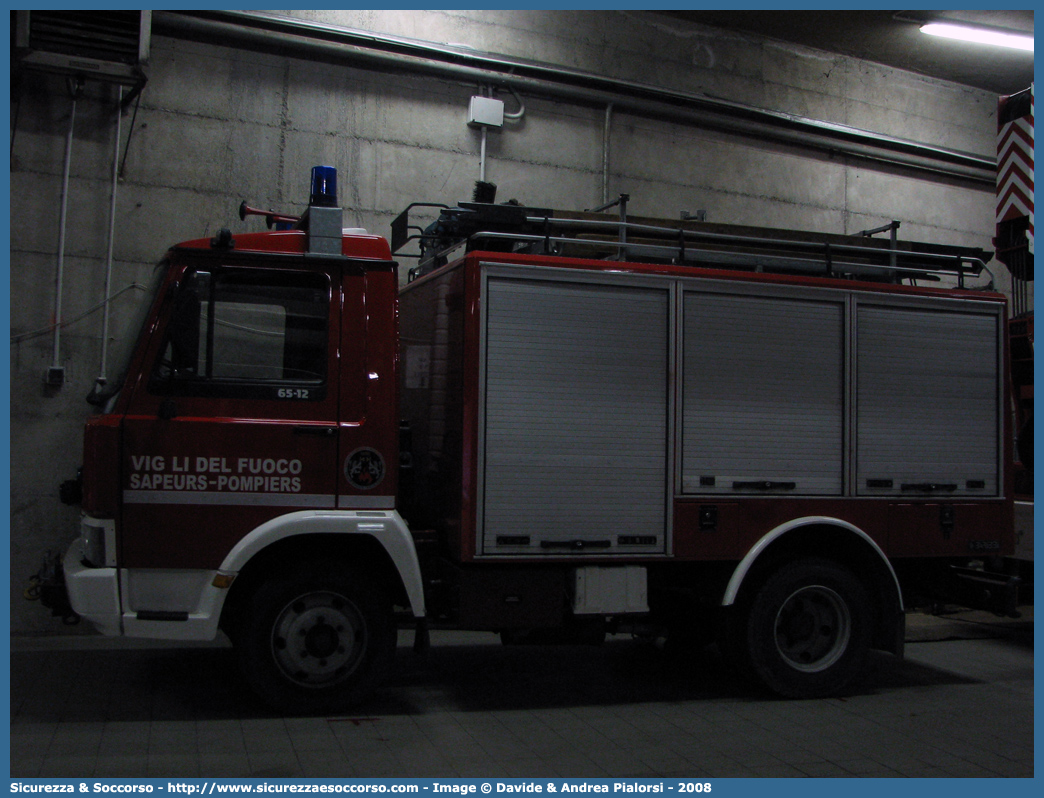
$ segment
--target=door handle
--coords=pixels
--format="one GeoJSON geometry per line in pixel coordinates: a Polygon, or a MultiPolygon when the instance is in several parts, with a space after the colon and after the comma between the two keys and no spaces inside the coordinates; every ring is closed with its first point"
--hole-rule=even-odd
{"type": "Polygon", "coordinates": [[[300,435],[324,437],[332,437],[336,432],[336,428],[328,425],[300,425],[293,428],[294,435],[300,435]]]}

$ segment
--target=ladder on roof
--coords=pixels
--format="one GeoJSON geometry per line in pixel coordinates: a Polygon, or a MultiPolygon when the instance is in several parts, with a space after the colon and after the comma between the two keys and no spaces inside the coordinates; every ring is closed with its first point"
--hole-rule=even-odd
{"type": "Polygon", "coordinates": [[[486,250],[676,264],[784,274],[803,274],[899,283],[904,279],[937,282],[944,276],[957,277],[957,287],[964,288],[966,279],[990,273],[986,265],[992,254],[976,249],[897,240],[898,222],[851,236],[708,223],[689,219],[669,220],[626,216],[626,195],[621,195],[619,218],[614,219],[599,210],[579,212],[524,207],[520,205],[461,202],[456,207],[418,202],[404,210],[392,224],[391,250],[397,254],[412,239],[421,243],[419,275],[445,264],[451,253],[486,250]],[[421,207],[441,209],[437,220],[424,228],[409,223],[410,210],[421,207]],[[892,232],[889,240],[873,238],[873,233],[892,232]]]}

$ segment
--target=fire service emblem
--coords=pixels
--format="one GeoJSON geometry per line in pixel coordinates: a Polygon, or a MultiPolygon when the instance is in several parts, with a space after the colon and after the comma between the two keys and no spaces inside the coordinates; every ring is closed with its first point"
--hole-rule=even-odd
{"type": "Polygon", "coordinates": [[[360,448],[351,453],[345,463],[344,469],[346,478],[351,485],[361,490],[368,490],[377,486],[382,480],[385,474],[385,466],[382,456],[376,451],[369,448],[360,448]]]}

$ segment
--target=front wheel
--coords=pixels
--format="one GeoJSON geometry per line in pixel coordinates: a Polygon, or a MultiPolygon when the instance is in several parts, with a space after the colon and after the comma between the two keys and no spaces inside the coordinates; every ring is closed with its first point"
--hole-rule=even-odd
{"type": "Polygon", "coordinates": [[[745,619],[745,640],[749,667],[757,678],[773,692],[790,698],[812,698],[836,694],[862,671],[871,636],[872,609],[863,584],[851,571],[832,561],[821,559],[804,559],[787,564],[768,578],[754,596],[745,619]]]}
{"type": "Polygon", "coordinates": [[[394,652],[396,636],[390,601],[378,583],[360,571],[335,562],[301,563],[262,584],[252,595],[237,643],[240,666],[248,683],[265,702],[280,711],[309,713],[339,711],[361,700],[388,670],[394,652]]]}

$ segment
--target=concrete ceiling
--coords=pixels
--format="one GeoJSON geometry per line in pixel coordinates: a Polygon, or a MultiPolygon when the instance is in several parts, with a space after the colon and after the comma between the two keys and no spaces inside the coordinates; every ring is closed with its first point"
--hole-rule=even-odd
{"type": "Polygon", "coordinates": [[[1033,10],[962,11],[848,11],[826,10],[804,11],[734,11],[672,11],[656,12],[701,24],[759,35],[871,61],[1001,94],[1010,94],[1028,88],[1033,80],[1033,53],[943,39],[920,33],[917,19],[924,22],[936,20],[962,21],[1029,34],[1033,33],[1033,10]]]}

